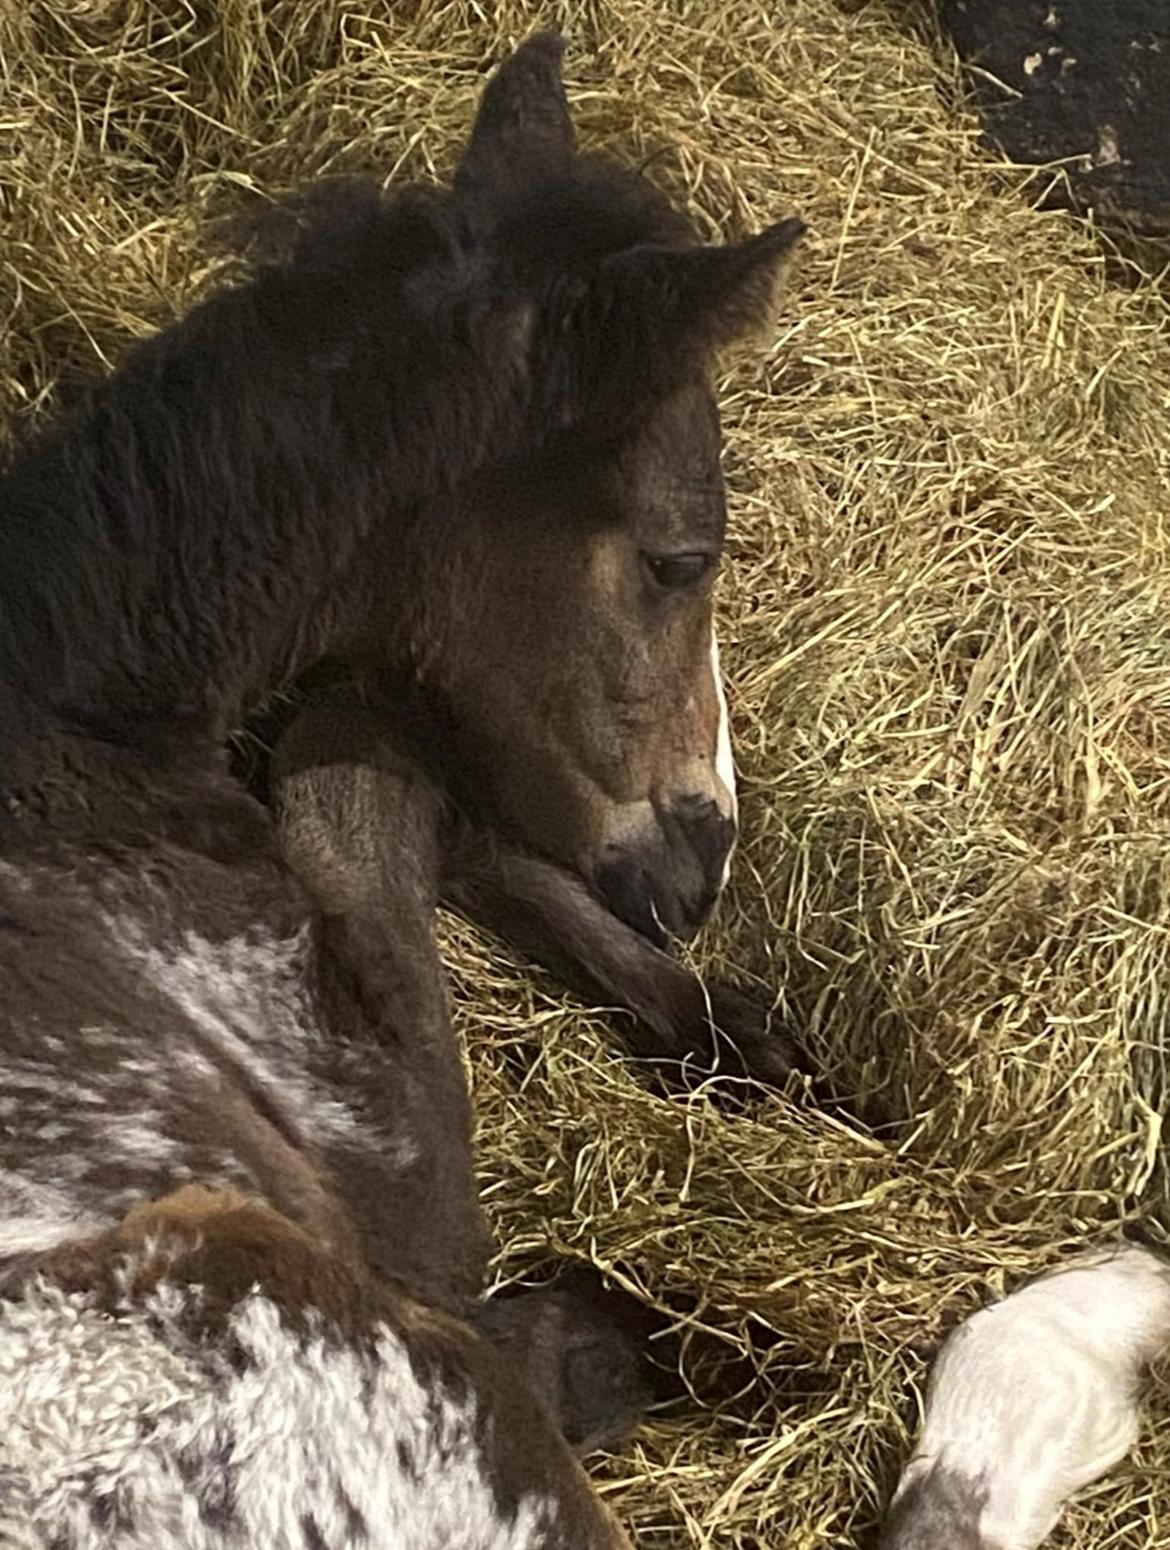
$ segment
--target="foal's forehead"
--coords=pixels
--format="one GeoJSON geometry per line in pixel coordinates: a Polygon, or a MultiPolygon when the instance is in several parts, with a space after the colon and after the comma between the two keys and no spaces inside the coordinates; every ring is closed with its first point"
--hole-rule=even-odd
{"type": "Polygon", "coordinates": [[[719,419],[713,396],[704,385],[689,386],[663,401],[617,449],[612,470],[622,507],[632,517],[642,514],[666,518],[696,528],[695,537],[708,533],[715,538],[721,533],[724,519],[724,491],[720,461],[721,441],[719,419]]]}

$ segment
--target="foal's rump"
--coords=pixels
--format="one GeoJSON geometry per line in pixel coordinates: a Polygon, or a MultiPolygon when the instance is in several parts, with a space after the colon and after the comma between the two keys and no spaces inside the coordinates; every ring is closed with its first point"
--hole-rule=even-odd
{"type": "Polygon", "coordinates": [[[0,1302],[0,1421],[6,1488],[0,1496],[0,1542],[22,1546],[133,1550],[321,1550],[408,1545],[428,1550],[548,1550],[554,1546],[617,1547],[622,1537],[506,1362],[466,1327],[369,1278],[360,1267],[323,1252],[299,1226],[232,1191],[188,1188],[159,1203],[137,1208],[114,1229],[63,1245],[44,1258],[39,1276],[0,1302]]]}
{"type": "Polygon", "coordinates": [[[165,887],[177,858],[160,846],[126,859],[79,850],[0,861],[0,1544],[78,1550],[234,1550],[263,1546],[326,1550],[405,1543],[440,1550],[544,1550],[555,1545],[612,1546],[622,1541],[518,1368],[471,1328],[442,1312],[480,1261],[474,1193],[464,1202],[467,1223],[418,1210],[416,1197],[446,1160],[433,1156],[404,1047],[349,1044],[322,1012],[316,932],[293,881],[272,870],[265,928],[235,929],[229,883],[206,858],[183,856],[184,887],[165,887]],[[220,933],[191,901],[201,890],[220,905],[220,933]],[[452,1282],[443,1298],[431,1290],[446,1269],[452,1282]],[[392,1277],[367,1248],[398,1268],[392,1277]],[[451,1247],[455,1227],[466,1264],[451,1247]]]}

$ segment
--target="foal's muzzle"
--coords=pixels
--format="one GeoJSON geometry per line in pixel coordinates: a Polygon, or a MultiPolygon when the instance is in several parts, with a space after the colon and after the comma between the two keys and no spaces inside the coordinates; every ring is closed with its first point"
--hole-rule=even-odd
{"type": "Polygon", "coordinates": [[[685,796],[654,812],[655,821],[648,833],[630,843],[611,848],[595,870],[595,882],[611,912],[658,946],[671,937],[689,941],[708,919],[725,882],[736,835],[736,821],[724,813],[713,799],[703,796],[685,796]]]}

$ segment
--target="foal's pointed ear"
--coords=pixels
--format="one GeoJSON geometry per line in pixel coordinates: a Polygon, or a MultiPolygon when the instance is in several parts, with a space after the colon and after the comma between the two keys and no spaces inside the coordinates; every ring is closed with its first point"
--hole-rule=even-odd
{"type": "Polygon", "coordinates": [[[795,216],[735,245],[680,248],[645,243],[608,256],[588,279],[578,277],[560,289],[543,315],[526,314],[524,347],[532,382],[543,397],[548,419],[563,429],[590,423],[601,432],[626,422],[641,398],[676,386],[705,365],[717,350],[772,322],[785,271],[806,227],[795,216]]]}
{"type": "Polygon", "coordinates": [[[627,305],[640,305],[656,316],[657,326],[673,336],[680,347],[710,353],[774,323],[784,280],[794,253],[807,228],[802,220],[793,216],[739,243],[677,250],[656,248],[631,249],[615,261],[628,272],[611,277],[620,289],[628,288],[627,305]]]}
{"type": "Polygon", "coordinates": [[[483,93],[472,134],[456,174],[457,189],[509,186],[542,170],[555,171],[564,167],[575,151],[575,138],[562,78],[563,40],[554,33],[539,33],[527,40],[501,65],[483,93]]]}

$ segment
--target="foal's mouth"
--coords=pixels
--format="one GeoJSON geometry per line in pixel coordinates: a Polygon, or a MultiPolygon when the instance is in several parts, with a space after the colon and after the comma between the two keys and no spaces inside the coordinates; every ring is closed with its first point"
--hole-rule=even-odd
{"type": "Polygon", "coordinates": [[[657,950],[670,951],[677,943],[692,940],[709,917],[717,895],[714,891],[703,897],[697,908],[688,909],[681,899],[671,898],[669,904],[659,891],[648,869],[632,861],[620,860],[602,865],[595,874],[595,886],[610,913],[657,950]]]}
{"type": "Polygon", "coordinates": [[[595,884],[603,902],[610,913],[651,945],[661,950],[668,950],[672,943],[672,936],[665,924],[654,896],[650,879],[645,869],[624,860],[603,864],[595,873],[595,884]]]}

